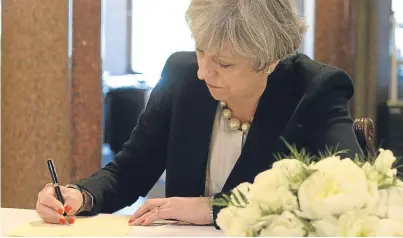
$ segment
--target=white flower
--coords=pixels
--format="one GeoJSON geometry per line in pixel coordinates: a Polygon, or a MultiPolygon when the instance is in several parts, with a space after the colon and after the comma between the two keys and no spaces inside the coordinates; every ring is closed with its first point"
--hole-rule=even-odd
{"type": "Polygon", "coordinates": [[[394,186],[386,189],[386,190],[388,194],[387,207],[387,218],[402,222],[403,222],[403,188],[399,186],[394,186]]]}
{"type": "Polygon", "coordinates": [[[248,200],[253,204],[257,204],[268,213],[276,213],[284,211],[291,211],[298,208],[297,199],[288,188],[288,182],[283,172],[279,169],[272,168],[259,174],[255,178],[254,183],[250,186],[250,190],[248,196],[248,200]]]}
{"type": "Polygon", "coordinates": [[[281,187],[288,187],[288,183],[287,179],[281,170],[272,168],[273,169],[267,170],[265,171],[260,173],[255,177],[253,185],[259,185],[267,187],[267,189],[271,189],[281,187]]]}
{"type": "Polygon", "coordinates": [[[375,205],[370,211],[371,214],[376,215],[382,218],[387,218],[403,222],[403,187],[399,186],[392,186],[385,189],[379,189],[379,200],[375,205]]]}
{"type": "Polygon", "coordinates": [[[333,236],[342,237],[361,237],[372,236],[376,233],[376,228],[380,219],[377,217],[368,215],[365,211],[359,210],[352,210],[340,216],[336,222],[331,222],[324,220],[313,221],[312,224],[316,230],[314,235],[322,237],[324,236],[335,237],[333,236]]]}
{"type": "Polygon", "coordinates": [[[304,180],[310,175],[309,168],[302,162],[298,160],[294,159],[283,159],[278,161],[273,164],[273,169],[280,170],[287,181],[288,185],[289,188],[296,191],[304,180]]]}
{"type": "Polygon", "coordinates": [[[393,163],[396,161],[396,157],[393,155],[392,151],[388,150],[380,149],[379,152],[380,152],[378,156],[375,161],[374,166],[381,174],[387,174],[388,172],[392,167],[393,163]]]}
{"type": "Polygon", "coordinates": [[[397,170],[392,168],[393,163],[396,161],[396,158],[390,150],[379,149],[380,152],[378,156],[375,161],[373,168],[377,171],[378,175],[377,178],[378,186],[384,188],[395,184],[396,180],[397,170]]]}
{"type": "Polygon", "coordinates": [[[393,237],[402,237],[403,235],[403,223],[401,222],[389,219],[381,219],[377,224],[374,234],[372,234],[372,236],[376,236],[393,237]]]}
{"type": "Polygon", "coordinates": [[[367,162],[363,164],[362,168],[366,175],[369,181],[373,181],[377,183],[379,187],[387,187],[393,185],[396,181],[397,169],[392,169],[392,165],[396,159],[393,154],[390,150],[386,150],[380,149],[380,153],[375,161],[374,166],[367,162]]]}
{"type": "Polygon", "coordinates": [[[292,211],[298,208],[297,197],[289,189],[297,190],[302,182],[306,179],[309,170],[307,166],[298,160],[284,159],[274,163],[272,169],[259,173],[255,178],[254,182],[250,187],[250,191],[248,195],[248,200],[252,203],[259,204],[264,211],[270,213],[277,213],[285,211],[292,211]]]}
{"type": "Polygon", "coordinates": [[[350,211],[340,216],[338,220],[335,224],[322,220],[312,222],[312,225],[316,228],[315,236],[324,236],[351,237],[359,237],[382,236],[403,236],[403,223],[390,219],[381,219],[375,216],[368,215],[365,211],[356,210],[354,211],[350,211]]]}
{"type": "Polygon", "coordinates": [[[304,228],[304,224],[293,214],[289,212],[285,212],[280,215],[272,215],[268,216],[266,220],[267,224],[266,228],[262,229],[259,236],[266,237],[272,237],[270,236],[279,237],[301,237],[307,234],[304,228]]]}
{"type": "Polygon", "coordinates": [[[387,196],[387,200],[385,205],[386,207],[386,218],[387,218],[403,222],[403,187],[397,186],[393,186],[386,189],[385,189],[387,196]]]}
{"type": "Polygon", "coordinates": [[[380,219],[375,216],[370,216],[364,212],[358,211],[350,211],[340,216],[338,223],[338,230],[336,236],[343,236],[352,237],[350,236],[359,237],[364,237],[373,236],[375,232],[375,229],[380,219]]]}
{"type": "Polygon", "coordinates": [[[311,169],[315,170],[319,170],[324,171],[331,170],[340,163],[340,156],[332,156],[321,160],[319,162],[313,163],[310,166],[311,169]]]}
{"type": "Polygon", "coordinates": [[[369,213],[372,215],[375,215],[381,218],[386,218],[387,212],[387,205],[388,195],[386,190],[384,189],[380,189],[382,190],[377,190],[378,195],[377,198],[378,199],[374,199],[374,203],[371,204],[371,206],[368,206],[369,213]]]}
{"type": "Polygon", "coordinates": [[[280,213],[284,211],[292,211],[298,209],[298,205],[297,198],[290,190],[283,186],[275,188],[267,188],[266,186],[258,184],[253,184],[250,191],[249,195],[249,199],[252,204],[257,204],[267,213],[280,213]]]}
{"type": "Polygon", "coordinates": [[[298,194],[300,209],[304,217],[315,219],[334,219],[333,216],[342,214],[353,209],[365,207],[372,203],[375,198],[372,190],[363,171],[354,163],[349,159],[340,160],[340,157],[330,157],[316,163],[313,167],[316,171],[301,184],[298,194]]]}
{"type": "Polygon", "coordinates": [[[228,207],[221,209],[219,213],[217,214],[217,218],[216,220],[217,224],[224,232],[229,233],[233,224],[234,219],[237,219],[238,213],[237,211],[241,208],[234,207],[232,206],[228,206],[228,207]]]}
{"type": "Polygon", "coordinates": [[[379,173],[374,166],[372,166],[369,162],[365,162],[362,167],[362,169],[366,175],[368,180],[373,181],[378,183],[378,182],[380,179],[380,175],[379,173]]]}
{"type": "Polygon", "coordinates": [[[219,227],[224,231],[227,236],[245,236],[249,233],[252,226],[256,224],[262,215],[261,211],[258,206],[250,205],[245,208],[239,208],[231,206],[224,208],[218,213],[216,222],[219,227]]]}
{"type": "Polygon", "coordinates": [[[394,205],[390,205],[387,209],[387,218],[403,223],[403,206],[394,205]]]}
{"type": "Polygon", "coordinates": [[[320,235],[318,235],[314,232],[308,232],[308,235],[305,237],[317,237],[320,235]]]}
{"type": "Polygon", "coordinates": [[[397,169],[390,169],[385,175],[383,179],[379,184],[379,186],[386,186],[394,185],[396,183],[397,175],[397,169]]]}
{"type": "Polygon", "coordinates": [[[310,236],[319,237],[332,237],[337,236],[337,224],[334,224],[330,222],[323,220],[316,220],[311,223],[315,229],[315,232],[310,234],[312,235],[310,236]]]}

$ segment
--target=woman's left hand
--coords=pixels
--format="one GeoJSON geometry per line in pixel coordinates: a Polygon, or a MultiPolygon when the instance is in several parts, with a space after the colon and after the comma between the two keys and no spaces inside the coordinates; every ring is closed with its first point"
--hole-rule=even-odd
{"type": "Polygon", "coordinates": [[[129,225],[148,225],[158,220],[170,219],[174,219],[185,222],[201,225],[211,224],[213,222],[210,211],[209,199],[205,197],[196,197],[192,198],[182,197],[171,197],[173,198],[150,199],[134,213],[129,221],[129,225]]]}

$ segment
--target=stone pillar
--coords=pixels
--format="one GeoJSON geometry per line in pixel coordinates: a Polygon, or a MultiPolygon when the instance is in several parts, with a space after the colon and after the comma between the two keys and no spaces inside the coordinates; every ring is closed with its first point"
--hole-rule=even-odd
{"type": "Polygon", "coordinates": [[[70,16],[71,0],[2,0],[2,87],[1,116],[2,138],[1,197],[2,207],[34,208],[38,193],[51,179],[45,162],[49,157],[54,160],[61,184],[66,184],[78,178],[86,176],[93,170],[100,167],[101,156],[101,104],[100,51],[97,47],[101,37],[92,31],[99,31],[98,1],[74,1],[87,4],[84,10],[77,10],[70,16]],[[76,27],[74,40],[69,42],[69,25],[74,17],[83,23],[84,28],[76,27]],[[80,39],[87,41],[87,45],[78,46],[80,39]],[[76,46],[72,55],[69,54],[71,45],[76,46]],[[91,25],[95,30],[88,32],[91,25]],[[71,65],[70,58],[74,59],[71,65]],[[92,6],[87,5],[91,2],[92,6]]]}
{"type": "Polygon", "coordinates": [[[357,1],[353,0],[316,0],[316,11],[315,34],[315,59],[322,62],[340,67],[353,77],[355,76],[355,62],[357,38],[356,34],[357,30],[357,1]]]}
{"type": "Polygon", "coordinates": [[[72,55],[72,119],[73,123],[72,170],[71,179],[76,180],[88,176],[101,166],[102,126],[102,113],[103,97],[102,93],[101,50],[101,0],[80,0],[78,1],[73,1],[73,33],[72,44],[73,48],[72,55]]]}

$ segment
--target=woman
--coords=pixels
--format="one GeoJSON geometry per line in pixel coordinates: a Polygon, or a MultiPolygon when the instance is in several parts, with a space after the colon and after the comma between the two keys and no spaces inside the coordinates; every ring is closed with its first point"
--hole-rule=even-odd
{"type": "Polygon", "coordinates": [[[352,157],[361,153],[352,129],[352,124],[347,105],[353,94],[353,84],[348,75],[339,69],[312,61],[306,56],[295,52],[300,43],[306,27],[298,16],[291,0],[193,0],[187,12],[187,20],[196,43],[197,51],[176,53],[169,58],[164,68],[161,79],[153,91],[145,110],[141,114],[129,140],[111,163],[88,178],[62,188],[65,199],[64,207],[55,197],[53,186],[47,185],[38,195],[37,212],[45,221],[53,223],[73,223],[76,215],[90,215],[100,213],[111,213],[131,204],[140,196],[145,196],[166,169],[166,199],[150,199],[129,220],[130,225],[148,225],[159,219],[175,219],[195,224],[213,224],[219,211],[219,207],[210,207],[208,199],[229,191],[242,182],[252,182],[257,174],[271,167],[274,160],[273,154],[289,152],[281,138],[292,144],[316,153],[330,147],[349,150],[344,156],[352,157]],[[61,214],[65,211],[70,216],[68,222],[61,214]]]}

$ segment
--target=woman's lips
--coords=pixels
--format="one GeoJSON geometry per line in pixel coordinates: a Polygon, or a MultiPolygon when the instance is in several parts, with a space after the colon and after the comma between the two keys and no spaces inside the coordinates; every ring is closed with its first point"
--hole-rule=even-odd
{"type": "Polygon", "coordinates": [[[216,89],[222,88],[220,87],[211,85],[211,84],[206,83],[208,87],[216,89]]]}

